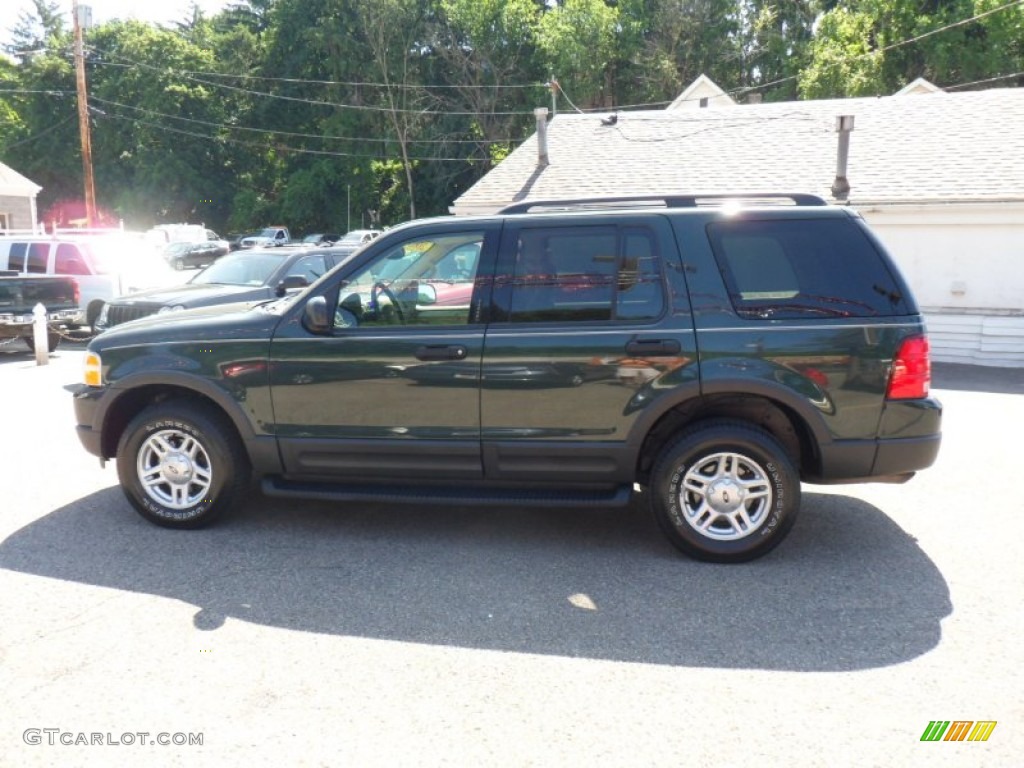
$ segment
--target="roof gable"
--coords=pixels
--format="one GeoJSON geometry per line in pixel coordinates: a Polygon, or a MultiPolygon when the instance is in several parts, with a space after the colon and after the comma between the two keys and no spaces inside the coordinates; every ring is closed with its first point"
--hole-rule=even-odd
{"type": "Polygon", "coordinates": [[[34,197],[41,191],[42,187],[36,184],[6,165],[0,162],[0,195],[13,196],[29,196],[34,197]]]}
{"type": "Polygon", "coordinates": [[[670,110],[682,109],[719,108],[736,106],[736,102],[723,90],[706,75],[701,74],[666,108],[670,110]]]}

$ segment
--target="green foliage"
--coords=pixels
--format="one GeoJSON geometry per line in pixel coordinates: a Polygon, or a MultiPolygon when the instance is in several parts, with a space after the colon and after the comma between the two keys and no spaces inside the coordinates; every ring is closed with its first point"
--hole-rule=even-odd
{"type": "MultiPolygon", "coordinates": [[[[1024,5],[1002,8],[1007,0],[441,0],[248,0],[211,16],[194,10],[170,30],[135,22],[110,22],[88,31],[86,42],[93,156],[98,203],[134,229],[165,221],[202,221],[217,230],[249,230],[278,221],[298,231],[395,224],[411,216],[438,214],[534,131],[533,109],[551,103],[546,81],[553,74],[576,107],[605,109],[669,102],[702,73],[741,98],[750,89],[768,100],[890,94],[920,75],[944,87],[1024,72],[1024,5]],[[1000,9],[964,25],[958,21],[1000,9]]],[[[0,159],[43,186],[39,210],[60,199],[81,197],[82,180],[71,35],[58,2],[34,0],[33,11],[20,17],[5,48],[14,58],[0,60],[0,159]]],[[[995,86],[1024,85],[1019,77],[994,81],[995,86]]]]}
{"type": "Polygon", "coordinates": [[[619,13],[617,7],[607,5],[603,0],[566,0],[541,15],[537,31],[538,45],[546,68],[555,75],[562,89],[578,108],[610,105],[606,76],[617,55],[616,34],[619,24],[619,13]]]}

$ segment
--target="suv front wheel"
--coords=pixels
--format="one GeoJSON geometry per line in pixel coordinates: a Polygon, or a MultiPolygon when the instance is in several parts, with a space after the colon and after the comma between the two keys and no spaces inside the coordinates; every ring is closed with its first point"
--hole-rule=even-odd
{"type": "Polygon", "coordinates": [[[717,562],[742,562],[762,556],[779,544],[794,524],[800,502],[800,481],[792,463],[779,442],[765,430],[742,422],[714,420],[692,426],[663,449],[655,465],[651,485],[651,507],[659,526],[674,545],[688,555],[701,560],[717,562]]]}
{"type": "Polygon", "coordinates": [[[117,466],[120,483],[127,498],[143,517],[161,526],[176,528],[195,528],[209,523],[232,505],[245,492],[249,478],[249,465],[246,455],[226,418],[213,409],[172,400],[150,406],[137,415],[128,425],[120,439],[117,452],[117,466]]]}

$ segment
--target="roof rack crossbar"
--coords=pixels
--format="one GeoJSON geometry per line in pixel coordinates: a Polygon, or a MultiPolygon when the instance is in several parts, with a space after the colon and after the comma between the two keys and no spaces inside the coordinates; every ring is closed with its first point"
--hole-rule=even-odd
{"type": "Polygon", "coordinates": [[[699,207],[702,201],[714,201],[718,202],[735,201],[787,200],[798,206],[827,206],[827,202],[819,196],[805,193],[746,193],[678,194],[653,194],[610,196],[601,196],[565,199],[539,199],[510,204],[499,210],[498,214],[523,214],[539,208],[552,209],[563,209],[614,208],[616,203],[661,203],[667,208],[699,207]]]}

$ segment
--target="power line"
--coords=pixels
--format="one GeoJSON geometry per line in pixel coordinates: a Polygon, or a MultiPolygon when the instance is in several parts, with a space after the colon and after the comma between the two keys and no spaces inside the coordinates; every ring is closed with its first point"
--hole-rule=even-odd
{"type": "Polygon", "coordinates": [[[7,151],[15,147],[32,142],[48,134],[72,120],[76,119],[77,115],[71,115],[63,120],[50,126],[42,131],[36,134],[3,147],[3,151],[7,151]]]}
{"type": "MultiPolygon", "coordinates": [[[[279,144],[260,144],[227,136],[212,136],[126,116],[104,113],[93,110],[94,115],[102,119],[111,119],[124,121],[174,133],[217,142],[226,142],[266,150],[274,150],[279,152],[376,160],[392,160],[397,159],[384,155],[376,155],[300,148],[279,144]]],[[[474,158],[468,157],[417,157],[409,156],[408,160],[423,161],[472,162],[474,158]]]]}
{"type": "MultiPolygon", "coordinates": [[[[180,72],[174,73],[188,81],[244,94],[316,106],[375,112],[410,114],[426,116],[532,116],[532,111],[462,111],[423,109],[404,109],[381,106],[349,104],[270,93],[185,75],[180,72]]],[[[168,71],[164,68],[132,61],[129,65],[93,59],[92,64],[140,67],[160,72],[168,71]]],[[[408,86],[413,89],[420,86],[408,86]]]]}
{"type": "MultiPolygon", "coordinates": [[[[1024,5],[1024,0],[1015,0],[1001,6],[921,34],[883,47],[879,49],[843,59],[844,63],[859,60],[902,47],[951,29],[959,27],[1014,7],[1024,5]]],[[[799,75],[793,75],[759,85],[740,88],[729,91],[729,95],[735,95],[763,89],[776,85],[798,79],[799,75]]]]}
{"type": "MultiPolygon", "coordinates": [[[[391,138],[358,137],[320,134],[301,133],[213,122],[158,112],[144,108],[108,100],[92,95],[89,101],[139,112],[155,117],[177,120],[227,130],[236,130],[298,138],[383,143],[399,143],[399,139],[391,138]]],[[[488,139],[410,139],[405,143],[416,144],[469,144],[474,145],[514,143],[522,139],[488,139]]]]}
{"type": "Polygon", "coordinates": [[[196,70],[182,70],[182,74],[189,75],[197,75],[298,84],[308,84],[353,87],[376,87],[392,89],[413,89],[436,90],[457,89],[461,90],[474,89],[480,90],[489,89],[517,89],[546,88],[546,83],[514,84],[473,84],[469,85],[451,84],[418,85],[357,81],[342,81],[295,78],[275,77],[196,70]]]}
{"type": "Polygon", "coordinates": [[[1008,79],[1024,77],[1024,71],[1010,74],[997,76],[974,81],[947,86],[943,86],[943,89],[949,91],[981,84],[995,82],[1008,79]]]}

